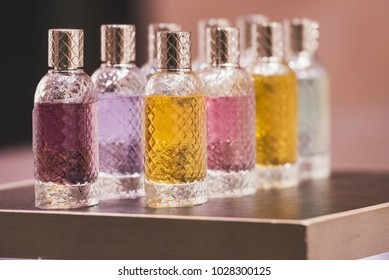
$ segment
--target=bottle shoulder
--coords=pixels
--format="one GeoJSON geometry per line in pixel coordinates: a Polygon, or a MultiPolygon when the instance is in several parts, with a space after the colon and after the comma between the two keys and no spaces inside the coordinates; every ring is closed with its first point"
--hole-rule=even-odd
{"type": "Polygon", "coordinates": [[[146,88],[146,95],[158,95],[179,96],[204,95],[204,88],[200,78],[196,72],[191,70],[157,70],[151,77],[148,82],[146,88]]]}
{"type": "Polygon", "coordinates": [[[327,70],[326,69],[324,65],[320,60],[316,59],[314,59],[308,60],[303,57],[302,58],[300,57],[301,58],[296,58],[289,61],[289,66],[293,69],[296,74],[298,79],[310,79],[319,78],[323,77],[324,78],[328,76],[327,70]]]}
{"type": "Polygon", "coordinates": [[[34,102],[50,102],[73,103],[84,103],[95,102],[97,99],[94,89],[93,83],[90,77],[82,70],[78,68],[78,70],[61,71],[51,70],[41,79],[37,86],[35,93],[34,102]]]}
{"type": "Polygon", "coordinates": [[[107,94],[112,93],[124,95],[143,95],[144,93],[145,87],[147,80],[144,74],[135,64],[111,66],[104,64],[96,70],[91,77],[95,87],[97,94],[107,94]]]}
{"type": "Polygon", "coordinates": [[[256,62],[247,67],[248,71],[253,75],[275,76],[280,75],[294,75],[294,72],[285,61],[279,61],[281,62],[276,61],[278,62],[256,62]]]}
{"type": "Polygon", "coordinates": [[[157,61],[155,60],[151,61],[149,61],[142,66],[141,69],[142,72],[146,77],[148,81],[152,75],[157,71],[157,61]]]}
{"type": "Polygon", "coordinates": [[[217,67],[209,66],[199,73],[200,78],[201,78],[204,85],[206,95],[215,97],[218,96],[233,96],[254,95],[254,89],[251,75],[243,68],[237,67],[217,67]]]}

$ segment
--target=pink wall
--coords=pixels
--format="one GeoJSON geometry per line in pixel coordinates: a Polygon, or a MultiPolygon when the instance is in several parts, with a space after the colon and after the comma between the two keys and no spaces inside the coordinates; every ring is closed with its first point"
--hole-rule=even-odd
{"type": "Polygon", "coordinates": [[[225,17],[235,22],[236,16],[252,13],[263,13],[275,21],[298,16],[304,16],[317,20],[320,24],[320,44],[319,55],[327,66],[331,76],[332,134],[332,144],[333,166],[339,169],[362,169],[389,170],[389,15],[389,1],[371,0],[319,0],[315,1],[301,0],[288,1],[276,0],[269,1],[253,0],[198,0],[194,1],[172,0],[142,0],[147,18],[144,23],[165,21],[181,23],[184,30],[193,31],[193,52],[197,54],[197,20],[201,18],[218,17],[225,17]]]}

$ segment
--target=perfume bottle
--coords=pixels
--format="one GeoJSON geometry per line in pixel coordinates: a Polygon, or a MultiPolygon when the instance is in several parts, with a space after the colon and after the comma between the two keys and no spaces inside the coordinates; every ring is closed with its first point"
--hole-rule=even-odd
{"type": "Polygon", "coordinates": [[[209,197],[237,197],[251,194],[256,191],[255,178],[256,173],[255,166],[256,155],[255,136],[255,93],[251,75],[244,69],[239,67],[239,32],[237,28],[227,27],[214,27],[206,29],[206,50],[208,66],[199,73],[204,85],[206,94],[207,138],[207,171],[208,193],[209,197]]]}
{"type": "Polygon", "coordinates": [[[198,55],[196,59],[194,60],[193,65],[193,70],[197,71],[198,72],[204,69],[208,65],[206,61],[206,28],[209,27],[226,27],[230,26],[230,21],[224,18],[212,18],[208,19],[204,19],[199,21],[198,24],[198,55]]]}
{"type": "Polygon", "coordinates": [[[317,58],[316,53],[318,46],[318,23],[314,21],[304,18],[297,18],[285,21],[284,27],[285,31],[285,52],[290,67],[295,71],[298,81],[298,116],[298,137],[299,141],[298,154],[298,163],[300,179],[316,179],[329,177],[330,171],[330,140],[329,142],[330,128],[329,99],[329,81],[327,72],[324,66],[317,58]]]}
{"type": "Polygon", "coordinates": [[[147,78],[148,79],[156,72],[157,68],[158,61],[157,58],[157,32],[166,31],[181,31],[181,26],[177,24],[171,23],[152,23],[154,24],[149,24],[148,29],[148,62],[144,65],[143,65],[141,69],[144,74],[147,78]]]}
{"type": "Polygon", "coordinates": [[[243,16],[237,18],[237,25],[240,31],[240,63],[241,67],[246,67],[250,65],[255,58],[255,53],[252,48],[251,27],[252,23],[258,23],[267,22],[269,19],[265,15],[259,14],[252,14],[243,16]]]}
{"type": "Polygon", "coordinates": [[[151,207],[185,207],[205,203],[207,199],[206,172],[206,127],[205,96],[202,82],[196,73],[191,70],[191,44],[189,32],[159,32],[157,36],[158,54],[158,70],[149,80],[146,87],[146,94],[144,120],[145,124],[144,132],[145,150],[145,178],[146,206],[151,207]]]}
{"type": "Polygon", "coordinates": [[[144,157],[142,141],[142,119],[145,91],[146,77],[134,63],[135,59],[135,25],[101,25],[101,59],[103,63],[91,76],[98,95],[98,104],[99,108],[98,115],[99,157],[99,179],[100,199],[135,198],[144,195],[144,157]]]}
{"type": "Polygon", "coordinates": [[[33,115],[33,143],[35,174],[35,206],[44,209],[61,209],[78,208],[98,204],[98,153],[97,130],[97,97],[93,90],[93,84],[89,76],[82,71],[83,63],[83,30],[71,29],[49,29],[48,64],[52,69],[40,80],[35,93],[33,115]]]}
{"type": "Polygon", "coordinates": [[[253,77],[256,94],[256,134],[257,156],[256,161],[258,170],[260,186],[266,188],[295,186],[298,182],[298,177],[296,164],[297,156],[297,81],[294,73],[283,59],[282,29],[281,24],[274,22],[268,22],[266,23],[252,23],[252,42],[254,51],[256,55],[256,60],[249,66],[249,70],[253,77]]]}

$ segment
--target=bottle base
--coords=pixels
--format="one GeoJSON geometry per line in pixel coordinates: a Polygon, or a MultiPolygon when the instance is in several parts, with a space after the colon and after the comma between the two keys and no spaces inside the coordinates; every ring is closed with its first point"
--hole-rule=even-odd
{"type": "Polygon", "coordinates": [[[217,170],[207,170],[208,197],[216,198],[239,197],[250,195],[256,192],[257,186],[255,185],[256,173],[255,169],[250,170],[244,170],[236,172],[229,172],[217,170]]]}
{"type": "Polygon", "coordinates": [[[98,185],[97,181],[90,183],[70,185],[64,185],[51,182],[42,182],[36,179],[35,184],[35,207],[42,209],[70,209],[86,207],[95,205],[99,203],[98,196],[98,185]]]}
{"type": "Polygon", "coordinates": [[[207,202],[207,185],[206,181],[182,184],[174,184],[174,185],[153,182],[146,179],[145,180],[146,206],[153,208],[180,207],[189,207],[207,202]]]}
{"type": "Polygon", "coordinates": [[[99,183],[99,200],[120,199],[132,199],[137,198],[144,195],[144,175],[139,173],[128,175],[122,175],[118,176],[107,173],[100,172],[98,181],[99,183]]]}
{"type": "Polygon", "coordinates": [[[285,188],[297,186],[299,182],[298,175],[297,164],[286,164],[279,166],[268,166],[256,165],[257,172],[258,176],[259,188],[265,189],[278,188],[285,188]]]}
{"type": "Polygon", "coordinates": [[[299,174],[300,180],[311,180],[328,178],[331,172],[330,165],[330,160],[329,156],[325,155],[316,155],[312,156],[300,156],[298,163],[299,174]]]}

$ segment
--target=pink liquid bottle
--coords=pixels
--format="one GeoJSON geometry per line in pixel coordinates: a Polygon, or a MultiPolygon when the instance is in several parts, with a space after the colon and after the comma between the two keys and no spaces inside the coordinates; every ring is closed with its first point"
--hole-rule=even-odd
{"type": "Polygon", "coordinates": [[[214,27],[206,29],[206,50],[208,67],[200,72],[200,76],[204,84],[207,98],[206,106],[207,122],[207,146],[208,168],[207,172],[208,182],[208,197],[237,197],[251,194],[256,191],[255,180],[255,99],[253,83],[249,73],[239,66],[239,32],[237,28],[227,27],[214,27]]]}
{"type": "Polygon", "coordinates": [[[98,153],[97,130],[97,98],[93,90],[93,84],[89,76],[82,71],[83,63],[83,31],[72,29],[50,29],[49,34],[49,67],[54,67],[41,80],[38,85],[35,94],[33,114],[33,143],[35,174],[35,206],[44,209],[61,209],[78,208],[98,204],[98,153]]]}
{"type": "Polygon", "coordinates": [[[144,195],[144,156],[142,142],[142,118],[146,81],[146,77],[135,64],[135,25],[101,25],[101,59],[104,63],[92,74],[92,80],[95,85],[98,96],[98,103],[99,107],[98,116],[99,154],[99,185],[100,199],[111,199],[134,198],[144,195]]]}

